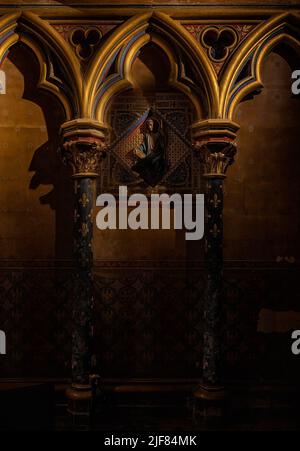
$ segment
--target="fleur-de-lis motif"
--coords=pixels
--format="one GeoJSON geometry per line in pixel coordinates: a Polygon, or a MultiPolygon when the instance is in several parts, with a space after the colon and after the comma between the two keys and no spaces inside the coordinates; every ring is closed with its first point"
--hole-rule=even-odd
{"type": "Polygon", "coordinates": [[[80,200],[79,199],[80,204],[84,207],[82,208],[86,208],[88,205],[90,201],[86,193],[83,193],[83,194],[80,200]]]}
{"type": "Polygon", "coordinates": [[[213,200],[212,198],[210,202],[213,204],[214,208],[217,208],[219,205],[221,201],[218,197],[218,196],[215,192],[213,198],[213,200]]]}
{"type": "Polygon", "coordinates": [[[212,229],[210,231],[215,239],[216,237],[217,239],[217,237],[220,232],[220,230],[218,228],[217,224],[214,224],[212,229]]]}
{"type": "Polygon", "coordinates": [[[88,235],[89,231],[89,227],[87,223],[83,223],[81,227],[81,230],[80,230],[83,237],[86,237],[88,235]]]}

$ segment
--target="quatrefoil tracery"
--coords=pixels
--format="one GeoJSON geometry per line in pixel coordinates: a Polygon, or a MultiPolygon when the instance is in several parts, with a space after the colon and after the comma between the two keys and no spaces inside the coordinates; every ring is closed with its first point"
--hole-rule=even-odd
{"type": "Polygon", "coordinates": [[[71,44],[75,47],[75,51],[78,57],[82,60],[87,60],[93,55],[95,47],[99,44],[102,34],[98,28],[90,28],[86,29],[82,28],[77,28],[70,34],[70,40],[71,44]]]}
{"type": "Polygon", "coordinates": [[[209,27],[204,30],[201,36],[201,40],[202,44],[208,51],[209,56],[213,61],[218,62],[224,61],[228,56],[231,49],[235,47],[238,39],[236,32],[232,28],[226,27],[219,28],[215,27],[209,27]]]}

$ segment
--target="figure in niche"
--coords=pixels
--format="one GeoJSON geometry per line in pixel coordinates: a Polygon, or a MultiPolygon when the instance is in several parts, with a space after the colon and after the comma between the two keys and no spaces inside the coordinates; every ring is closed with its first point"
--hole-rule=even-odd
{"type": "Polygon", "coordinates": [[[161,123],[156,118],[151,117],[146,120],[146,131],[145,131],[142,143],[133,151],[134,155],[136,161],[132,168],[132,170],[138,173],[147,183],[153,187],[157,185],[164,175],[166,168],[166,146],[167,142],[165,134],[163,132],[161,123]]]}

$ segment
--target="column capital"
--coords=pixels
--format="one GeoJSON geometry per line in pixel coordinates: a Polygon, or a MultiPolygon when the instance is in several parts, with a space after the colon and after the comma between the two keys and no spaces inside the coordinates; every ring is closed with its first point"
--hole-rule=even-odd
{"type": "Polygon", "coordinates": [[[60,131],[62,144],[61,147],[61,155],[64,163],[69,165],[73,171],[73,178],[80,178],[84,177],[95,178],[99,175],[98,172],[100,160],[105,157],[106,139],[108,128],[96,121],[88,119],[75,119],[75,120],[67,122],[63,124],[60,131]]]}
{"type": "Polygon", "coordinates": [[[203,176],[207,178],[225,178],[227,169],[234,161],[234,157],[237,151],[236,145],[235,143],[216,141],[218,142],[210,142],[206,144],[201,146],[200,151],[200,157],[204,167],[204,172],[203,176]]]}
{"type": "Polygon", "coordinates": [[[194,146],[199,155],[204,167],[204,176],[210,178],[225,178],[227,169],[234,161],[234,157],[236,153],[237,149],[235,142],[237,132],[239,128],[239,125],[231,121],[220,119],[210,119],[198,122],[192,125],[192,133],[194,146]]]}

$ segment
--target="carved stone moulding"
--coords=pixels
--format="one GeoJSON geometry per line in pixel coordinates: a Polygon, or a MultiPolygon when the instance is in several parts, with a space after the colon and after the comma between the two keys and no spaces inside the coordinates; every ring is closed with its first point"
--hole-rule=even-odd
{"type": "Polygon", "coordinates": [[[62,145],[60,150],[63,162],[71,167],[73,171],[73,178],[81,178],[85,177],[94,178],[98,177],[99,173],[99,166],[100,162],[105,156],[106,139],[107,129],[105,125],[93,120],[87,119],[75,119],[75,120],[67,122],[61,126],[61,135],[62,145]]]}
{"type": "Polygon", "coordinates": [[[193,124],[191,128],[193,140],[199,145],[205,144],[211,141],[219,141],[217,140],[232,142],[236,139],[237,132],[240,128],[238,124],[232,121],[224,119],[208,119],[206,120],[200,121],[193,124]]]}

